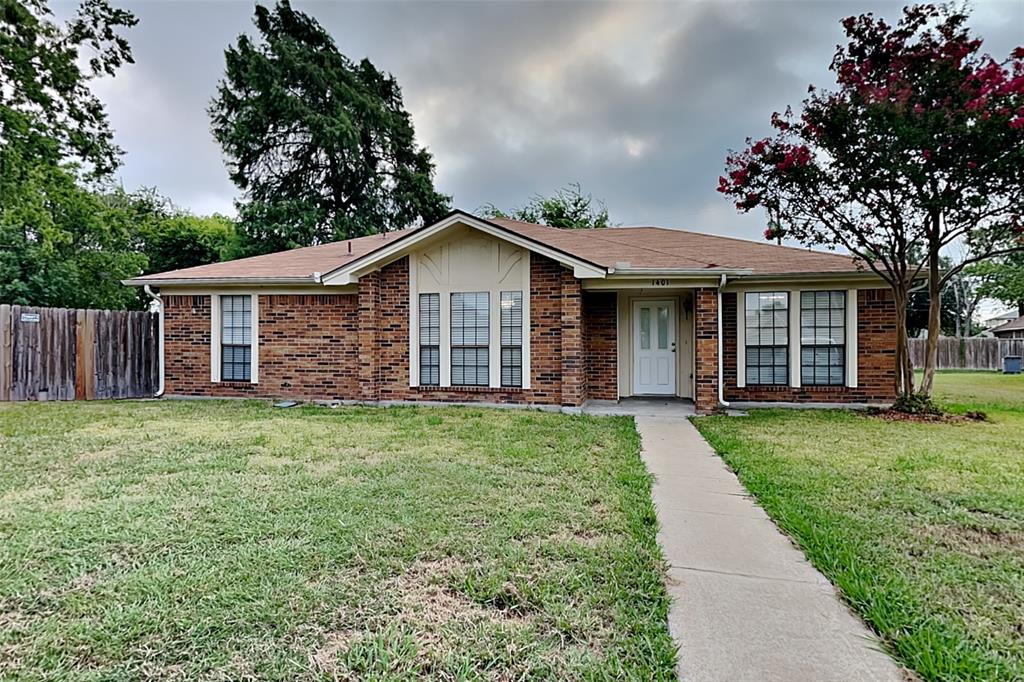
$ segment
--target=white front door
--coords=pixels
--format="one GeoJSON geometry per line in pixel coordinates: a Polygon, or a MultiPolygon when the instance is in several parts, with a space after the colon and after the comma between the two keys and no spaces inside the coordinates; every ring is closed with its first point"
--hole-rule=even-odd
{"type": "Polygon", "coordinates": [[[676,395],[676,302],[671,300],[638,300],[633,303],[633,354],[634,358],[633,379],[633,394],[638,395],[676,395]]]}

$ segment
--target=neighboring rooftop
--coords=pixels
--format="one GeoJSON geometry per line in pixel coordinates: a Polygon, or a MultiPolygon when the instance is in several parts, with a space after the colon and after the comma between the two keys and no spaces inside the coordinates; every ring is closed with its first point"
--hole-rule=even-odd
{"type": "MultiPolygon", "coordinates": [[[[860,273],[854,258],[847,256],[682,230],[653,227],[629,227],[569,230],[504,219],[478,219],[566,254],[608,269],[639,269],[682,269],[699,270],[746,269],[754,275],[815,274],[860,273]]],[[[407,237],[418,230],[409,229],[236,260],[152,274],[129,280],[132,284],[190,280],[198,282],[209,280],[282,282],[287,281],[314,281],[314,273],[325,274],[347,263],[407,237]]]]}
{"type": "Polygon", "coordinates": [[[1024,330],[1024,316],[1020,316],[1013,320],[989,330],[992,334],[996,334],[1024,330]]]}

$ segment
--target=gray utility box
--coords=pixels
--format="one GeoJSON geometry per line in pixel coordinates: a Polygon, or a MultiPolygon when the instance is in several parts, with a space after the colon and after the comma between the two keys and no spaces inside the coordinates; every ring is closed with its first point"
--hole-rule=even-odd
{"type": "Polygon", "coordinates": [[[1003,357],[1003,374],[1020,374],[1022,371],[1022,357],[1020,356],[1009,355],[1003,357]]]}

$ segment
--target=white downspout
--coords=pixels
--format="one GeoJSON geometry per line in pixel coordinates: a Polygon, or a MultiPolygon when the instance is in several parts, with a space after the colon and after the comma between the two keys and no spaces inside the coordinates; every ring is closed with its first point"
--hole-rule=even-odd
{"type": "Polygon", "coordinates": [[[724,368],[723,355],[724,351],[723,330],[722,290],[726,284],[727,280],[727,275],[722,273],[717,292],[717,357],[718,365],[717,369],[718,385],[718,402],[724,407],[729,407],[729,402],[724,399],[724,368]]]}
{"type": "Polygon", "coordinates": [[[164,348],[164,304],[159,293],[154,293],[149,285],[144,285],[144,291],[152,299],[150,305],[150,312],[154,312],[158,313],[158,365],[159,369],[158,388],[154,395],[157,399],[165,393],[165,371],[164,348]]]}

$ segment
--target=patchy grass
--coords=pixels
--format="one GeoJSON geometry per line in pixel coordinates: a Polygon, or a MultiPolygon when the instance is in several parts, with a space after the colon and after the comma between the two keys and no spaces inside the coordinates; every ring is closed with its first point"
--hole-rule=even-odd
{"type": "Polygon", "coordinates": [[[601,419],[532,412],[471,409],[272,409],[264,403],[204,402],[2,404],[0,417],[0,678],[319,679],[522,679],[673,678],[675,653],[666,625],[668,603],[647,471],[639,460],[639,439],[629,419],[601,419]]]}
{"type": "Polygon", "coordinates": [[[832,580],[855,610],[880,633],[891,652],[927,680],[1024,680],[1024,377],[981,373],[937,375],[937,399],[952,411],[985,410],[991,421],[928,424],[886,421],[847,411],[754,410],[748,418],[709,417],[695,420],[698,427],[772,517],[803,548],[812,562],[832,580]]]}
{"type": "Polygon", "coordinates": [[[961,412],[969,409],[994,410],[998,411],[1009,410],[1024,411],[1024,375],[1005,375],[997,372],[979,371],[941,371],[936,374],[935,388],[934,392],[936,400],[952,410],[961,412]]]}

